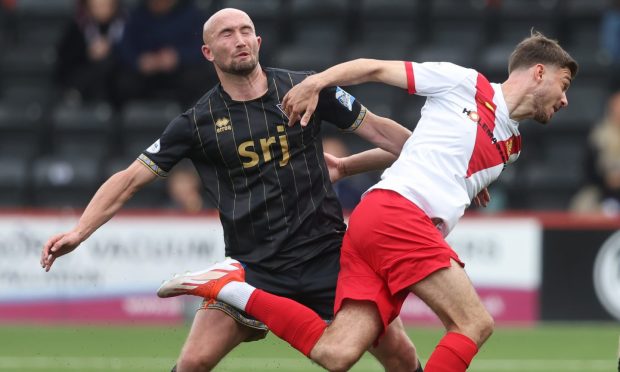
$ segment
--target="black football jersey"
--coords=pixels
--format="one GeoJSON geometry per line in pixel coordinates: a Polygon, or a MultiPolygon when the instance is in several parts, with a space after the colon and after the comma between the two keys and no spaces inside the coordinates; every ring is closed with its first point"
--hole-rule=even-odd
{"type": "Polygon", "coordinates": [[[328,250],[339,249],[345,228],[340,205],[331,185],[321,143],[321,125],[324,120],[344,130],[354,130],[361,124],[367,110],[353,97],[339,87],[322,90],[312,121],[305,128],[298,124],[288,128],[288,120],[279,105],[287,91],[311,73],[265,68],[268,80],[268,91],[263,97],[249,101],[233,101],[219,83],[198,101],[196,105],[173,120],[155,143],[140,155],[139,160],[160,176],[165,177],[174,165],[185,157],[191,159],[213,204],[217,206],[224,231],[226,255],[247,263],[270,269],[284,269],[300,264],[328,250]]]}

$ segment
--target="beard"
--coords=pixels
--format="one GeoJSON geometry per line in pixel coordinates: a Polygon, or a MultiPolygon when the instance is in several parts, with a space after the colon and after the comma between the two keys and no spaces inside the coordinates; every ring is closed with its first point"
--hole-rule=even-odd
{"type": "Polygon", "coordinates": [[[256,56],[252,56],[249,60],[245,61],[238,62],[234,61],[227,65],[219,64],[217,65],[223,72],[228,73],[234,75],[242,76],[246,76],[250,74],[256,67],[258,63],[258,60],[256,56]]]}
{"type": "Polygon", "coordinates": [[[538,123],[545,124],[549,121],[549,117],[546,111],[543,103],[544,99],[543,100],[543,95],[538,92],[534,93],[534,114],[532,119],[538,123]]]}

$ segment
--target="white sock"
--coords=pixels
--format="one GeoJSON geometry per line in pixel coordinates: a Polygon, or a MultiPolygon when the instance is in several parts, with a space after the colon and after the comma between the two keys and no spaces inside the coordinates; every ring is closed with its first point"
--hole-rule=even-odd
{"type": "Polygon", "coordinates": [[[230,305],[240,310],[244,311],[251,295],[256,288],[252,286],[245,282],[232,281],[227,284],[223,286],[217,296],[217,299],[230,305]]]}

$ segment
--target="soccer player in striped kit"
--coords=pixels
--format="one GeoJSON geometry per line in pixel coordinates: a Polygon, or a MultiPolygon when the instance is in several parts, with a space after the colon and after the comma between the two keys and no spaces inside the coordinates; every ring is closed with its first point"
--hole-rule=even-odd
{"type": "MultiPolygon", "coordinates": [[[[263,67],[257,62],[261,42],[248,15],[237,9],[223,9],[212,16],[204,25],[203,35],[205,44],[202,48],[205,58],[214,64],[220,83],[208,92],[191,108],[171,122],[160,137],[127,169],[111,177],[98,191],[73,230],[50,238],[43,248],[41,264],[48,271],[57,258],[70,252],[115,214],[137,190],[158,177],[165,177],[182,158],[191,159],[203,182],[210,200],[217,207],[224,230],[226,254],[246,264],[246,280],[254,286],[295,300],[309,307],[324,322],[332,319],[340,252],[345,228],[341,208],[330,182],[330,172],[324,160],[321,142],[321,121],[325,120],[346,131],[353,132],[388,151],[373,150],[353,157],[359,162],[350,169],[382,169],[395,160],[410,132],[391,120],[374,115],[344,90],[334,87],[323,90],[312,125],[305,127],[289,127],[280,103],[291,87],[306,78],[310,73],[263,67]]],[[[200,371],[213,369],[224,356],[240,343],[264,338],[268,329],[265,325],[222,302],[206,301],[197,314],[178,361],[178,371],[200,371]]],[[[370,350],[388,371],[421,370],[414,347],[404,331],[400,319],[395,319],[389,327],[388,336],[370,350]]]]}
{"type": "Polygon", "coordinates": [[[273,332],[322,366],[333,371],[348,370],[369,346],[381,338],[390,322],[398,316],[405,297],[411,292],[424,301],[439,317],[447,331],[429,358],[425,368],[427,372],[465,371],[482,345],[493,332],[494,321],[481,302],[463,268],[464,264],[444,240],[471,202],[519,156],[521,145],[518,122],[529,118],[546,125],[558,110],[568,105],[566,93],[578,70],[577,62],[556,42],[536,32],[516,46],[509,60],[509,78],[502,84],[491,84],[480,72],[445,62],[425,63],[360,59],[341,64],[308,78],[289,92],[282,103],[291,124],[301,119],[301,126],[310,126],[319,91],[329,86],[381,82],[427,97],[418,125],[406,143],[397,161],[385,171],[380,182],[370,189],[351,215],[341,254],[341,268],[337,288],[334,320],[328,327],[310,310],[292,301],[255,289],[243,281],[243,266],[230,259],[194,276],[180,277],[163,284],[158,293],[163,297],[183,293],[218,299],[245,311],[268,325],[273,332]],[[179,283],[189,284],[188,288],[179,290],[179,283]]]}

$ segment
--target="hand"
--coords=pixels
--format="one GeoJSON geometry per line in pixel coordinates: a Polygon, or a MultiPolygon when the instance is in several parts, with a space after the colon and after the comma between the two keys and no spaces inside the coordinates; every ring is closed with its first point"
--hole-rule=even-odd
{"type": "Polygon", "coordinates": [[[76,232],[72,231],[70,232],[57,234],[49,239],[45,244],[42,251],[40,263],[47,273],[56,259],[57,258],[71,252],[78,247],[81,242],[80,235],[76,232]]]}
{"type": "Polygon", "coordinates": [[[91,60],[98,61],[103,59],[108,56],[111,49],[110,43],[105,39],[101,38],[97,38],[88,48],[88,53],[91,60]]]}
{"type": "Polygon", "coordinates": [[[487,188],[484,188],[483,190],[479,192],[479,193],[473,200],[474,204],[479,207],[487,207],[487,206],[491,199],[490,194],[487,188]]]}
{"type": "Polygon", "coordinates": [[[171,48],[164,48],[158,52],[159,70],[167,72],[174,71],[177,67],[179,60],[178,54],[175,49],[171,48]]]}
{"type": "Polygon", "coordinates": [[[299,121],[303,128],[309,123],[318,103],[319,94],[321,89],[314,76],[310,76],[292,88],[284,97],[282,102],[282,106],[289,119],[288,125],[293,126],[295,122],[299,121]]]}
{"type": "Polygon", "coordinates": [[[157,59],[155,55],[151,53],[145,53],[139,56],[138,65],[139,71],[144,74],[149,75],[155,73],[158,67],[158,63],[157,59]]]}
{"type": "Polygon", "coordinates": [[[344,168],[344,164],[342,161],[342,159],[328,153],[324,153],[325,161],[328,169],[331,183],[334,183],[347,176],[344,168]]]}

